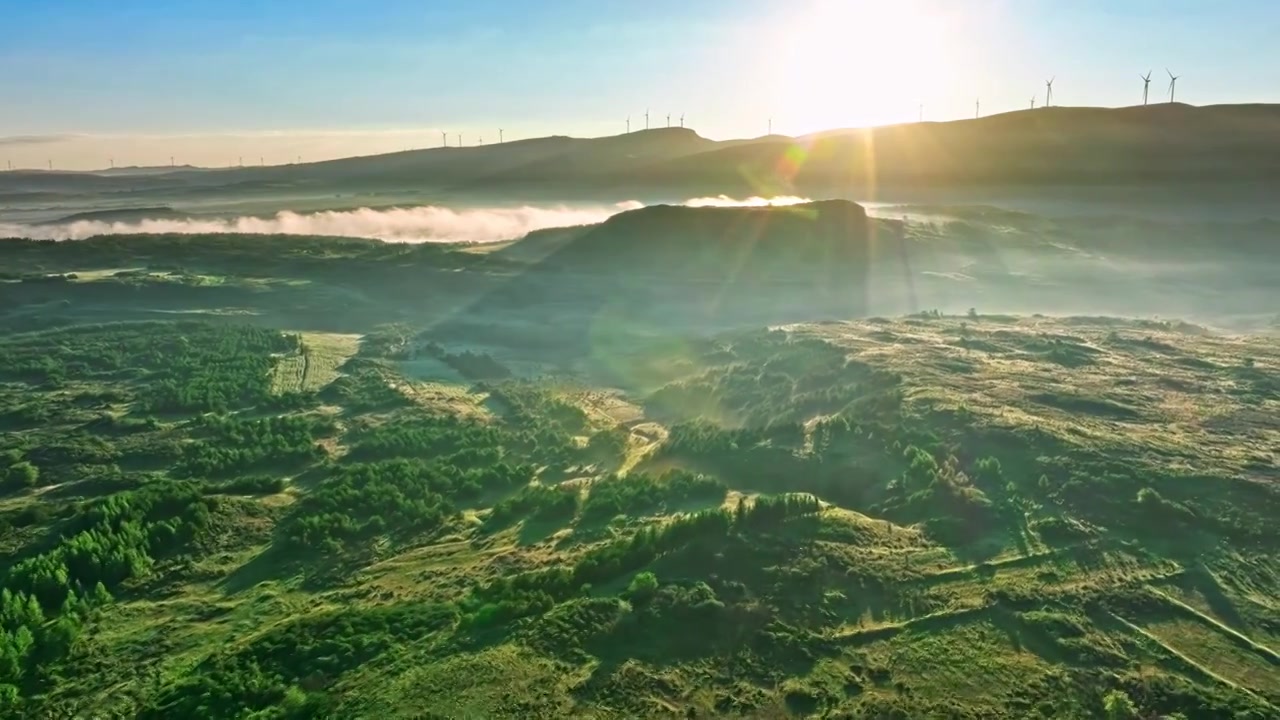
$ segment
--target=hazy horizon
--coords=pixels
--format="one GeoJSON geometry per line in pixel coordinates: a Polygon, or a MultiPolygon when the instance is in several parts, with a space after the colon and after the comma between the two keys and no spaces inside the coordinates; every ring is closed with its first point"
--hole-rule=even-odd
{"type": "Polygon", "coordinates": [[[62,3],[28,4],[6,10],[12,33],[0,53],[0,96],[7,100],[0,122],[0,168],[100,169],[115,166],[186,164],[214,167],[307,161],[439,146],[441,129],[468,145],[496,142],[501,127],[508,140],[551,135],[604,136],[643,128],[679,124],[679,116],[709,139],[758,137],[769,131],[796,136],[820,130],[916,121],[959,119],[1026,108],[1033,95],[1043,104],[1046,78],[1055,77],[1054,104],[1115,107],[1142,103],[1140,74],[1152,69],[1151,102],[1167,101],[1166,66],[1181,75],[1177,98],[1195,104],[1262,102],[1280,81],[1280,65],[1256,53],[1280,27],[1280,6],[1252,0],[1214,4],[1087,1],[1062,10],[1046,2],[984,0],[959,7],[936,0],[808,0],[796,6],[758,0],[601,6],[576,0],[558,0],[531,7],[508,0],[488,0],[450,8],[391,1],[373,11],[345,4],[149,3],[130,14],[88,2],[67,13],[62,3]],[[1080,37],[1089,37],[1089,54],[1079,53],[1080,37]]]}

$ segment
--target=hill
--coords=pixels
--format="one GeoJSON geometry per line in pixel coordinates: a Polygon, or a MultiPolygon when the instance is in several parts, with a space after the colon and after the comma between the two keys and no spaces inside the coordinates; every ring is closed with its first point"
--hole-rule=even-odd
{"type": "Polygon", "coordinates": [[[479,146],[438,148],[302,164],[209,171],[180,169],[160,174],[0,173],[0,192],[105,192],[110,190],[243,193],[287,190],[428,189],[440,192],[484,194],[492,189],[533,195],[553,187],[561,198],[633,192],[780,193],[909,188],[962,188],[967,186],[1176,185],[1216,181],[1271,182],[1280,178],[1280,105],[1192,106],[1177,103],[1116,109],[1054,107],[944,123],[918,123],[854,130],[835,130],[797,138],[778,136],[716,142],[683,128],[666,128],[595,139],[550,137],[479,146]]]}
{"type": "Polygon", "coordinates": [[[1064,185],[1204,182],[1214,180],[1275,179],[1280,146],[1273,138],[1280,127],[1280,109],[1275,106],[1217,106],[1200,108],[1177,104],[1115,109],[1054,107],[944,123],[920,123],[856,130],[836,130],[796,139],[777,138],[731,146],[637,170],[637,177],[661,183],[694,178],[713,184],[750,179],[778,192],[815,187],[936,187],[962,183],[1064,185]]]}
{"type": "MultiPolygon", "coordinates": [[[[184,311],[184,319],[100,323],[156,305],[147,284],[177,282],[133,273],[54,284],[72,299],[84,285],[132,284],[113,310],[72,304],[78,322],[0,337],[0,706],[9,717],[269,718],[390,717],[856,717],[1098,718],[1108,705],[1131,704],[1137,714],[1263,720],[1277,714],[1277,487],[1276,460],[1279,354],[1270,340],[1213,334],[1189,324],[1101,318],[916,317],[788,326],[680,339],[632,336],[576,374],[512,346],[496,356],[439,333],[426,343],[404,327],[369,327],[363,338],[265,327],[299,285],[225,274],[216,286],[188,281],[187,296],[246,284],[256,316],[184,311]]],[[[308,270],[347,289],[321,308],[334,313],[369,285],[308,270]]]]}
{"type": "Polygon", "coordinates": [[[869,261],[869,243],[876,228],[862,207],[849,201],[833,200],[782,207],[705,207],[655,206],[621,213],[581,234],[542,262],[544,268],[627,274],[655,274],[671,279],[685,278],[720,283],[732,279],[744,283],[774,280],[804,281],[822,285],[844,281],[864,271],[869,261]]]}

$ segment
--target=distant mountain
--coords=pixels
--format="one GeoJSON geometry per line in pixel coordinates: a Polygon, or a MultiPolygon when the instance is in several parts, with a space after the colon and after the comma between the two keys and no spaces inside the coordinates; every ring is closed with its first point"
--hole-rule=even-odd
{"type": "Polygon", "coordinates": [[[208,169],[190,165],[173,166],[133,166],[117,167],[93,171],[93,174],[108,176],[128,176],[151,175],[160,175],[184,171],[199,171],[208,169]]]}
{"type": "Polygon", "coordinates": [[[1018,185],[1174,184],[1195,182],[1280,180],[1280,105],[1230,105],[1194,107],[1177,103],[1116,109],[1054,107],[944,123],[917,123],[865,129],[835,130],[797,138],[774,135],[744,140],[710,141],[685,128],[667,128],[594,139],[550,137],[479,146],[438,148],[285,166],[220,169],[121,169],[115,173],[0,173],[0,192],[72,192],[218,190],[230,192],[288,188],[338,192],[378,189],[474,192],[550,189],[567,198],[607,190],[639,189],[760,194],[878,187],[916,188],[1018,185]]]}

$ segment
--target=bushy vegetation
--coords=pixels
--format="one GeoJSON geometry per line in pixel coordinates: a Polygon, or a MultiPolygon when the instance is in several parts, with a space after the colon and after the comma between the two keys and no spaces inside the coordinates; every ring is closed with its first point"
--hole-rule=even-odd
{"type": "Polygon", "coordinates": [[[496,504],[491,511],[488,521],[492,526],[505,526],[522,519],[527,518],[536,522],[565,522],[572,519],[577,515],[580,503],[580,496],[577,488],[571,487],[565,488],[536,484],[525,487],[496,504]]]}
{"type": "Polygon", "coordinates": [[[333,421],[322,417],[295,415],[243,420],[222,416],[206,416],[198,425],[203,438],[186,446],[182,459],[175,471],[180,474],[195,477],[216,477],[267,469],[288,470],[322,458],[325,452],[316,440],[334,431],[333,421]]]}
{"type": "Polygon", "coordinates": [[[326,717],[332,712],[332,701],[318,688],[384,653],[408,643],[418,643],[456,623],[456,610],[446,605],[401,604],[374,608],[349,608],[301,617],[268,631],[240,649],[217,653],[189,673],[163,688],[138,717],[159,719],[177,717],[225,718],[266,717],[280,719],[326,717]]]}
{"type": "Polygon", "coordinates": [[[145,576],[158,561],[184,551],[208,523],[211,501],[203,497],[196,486],[187,483],[159,482],[134,491],[124,492],[90,504],[65,521],[49,549],[15,561],[4,570],[0,587],[0,685],[19,686],[42,667],[58,660],[71,649],[90,610],[111,600],[111,592],[128,580],[145,576]]]}
{"type": "Polygon", "coordinates": [[[264,402],[270,398],[269,371],[273,362],[272,354],[296,350],[299,338],[263,328],[199,322],[142,323],[83,326],[57,331],[19,335],[0,343],[0,376],[48,386],[58,386],[70,378],[130,378],[141,384],[137,408],[143,412],[194,412],[223,411],[264,402]]]}
{"type": "MultiPolygon", "coordinates": [[[[44,293],[40,312],[7,313],[0,357],[0,717],[300,718],[414,715],[517,717],[615,716],[1108,717],[1269,718],[1280,704],[1272,682],[1279,627],[1264,601],[1275,594],[1274,414],[1276,353],[1265,342],[1213,337],[1167,323],[1110,321],[1041,319],[1010,332],[996,315],[917,317],[745,333],[665,344],[640,382],[628,384],[629,345],[603,354],[648,416],[613,427],[577,404],[583,387],[511,380],[507,368],[482,352],[437,352],[474,384],[445,392],[407,380],[388,359],[408,359],[418,328],[385,326],[316,394],[271,395],[278,356],[304,367],[295,336],[229,322],[192,321],[75,325],[80,308],[52,302],[66,292],[127,306],[130,297],[217,298],[217,307],[251,306],[250,291],[277,304],[256,318],[306,317],[300,328],[356,322],[363,299],[422,285],[422,262],[478,262],[441,249],[318,240],[110,238],[86,242],[73,261],[143,252],[153,267],[98,282],[65,266],[34,264],[13,275],[43,279],[0,289],[6,299],[44,293]],[[252,273],[294,272],[308,283],[211,275],[211,265],[252,273]],[[324,278],[365,285],[326,305],[324,278]],[[1152,385],[1137,385],[1159,364],[1170,369],[1152,385]]],[[[518,346],[554,373],[577,365],[555,331],[476,321],[468,338],[431,328],[441,342],[518,346]]],[[[20,243],[22,258],[71,263],[70,245],[20,243]]]]}
{"type": "Polygon", "coordinates": [[[496,381],[508,379],[512,376],[511,370],[487,353],[466,350],[456,353],[451,353],[437,343],[428,342],[423,349],[427,354],[438,359],[458,372],[461,376],[472,380],[489,381],[496,381]]]}
{"type": "Polygon", "coordinates": [[[638,516],[661,510],[674,510],[687,503],[696,502],[718,505],[728,492],[725,484],[716,478],[679,470],[672,470],[657,478],[641,473],[635,473],[624,476],[613,475],[599,480],[592,484],[582,510],[584,519],[606,519],[617,515],[638,516]]]}
{"type": "Polygon", "coordinates": [[[707,510],[678,518],[660,527],[648,527],[625,539],[594,549],[583,556],[572,566],[533,572],[498,580],[478,589],[462,604],[466,614],[465,621],[473,625],[486,626],[547,611],[557,603],[581,593],[585,587],[607,582],[644,567],[665,553],[696,543],[723,538],[731,533],[756,532],[772,528],[791,519],[814,515],[820,508],[818,501],[811,496],[787,495],[774,498],[761,498],[749,505],[742,503],[734,510],[719,509],[707,510]]]}
{"type": "Polygon", "coordinates": [[[400,535],[431,532],[444,526],[458,512],[455,504],[459,499],[472,498],[487,490],[516,488],[529,482],[532,474],[531,467],[500,462],[468,469],[455,465],[414,460],[388,460],[335,467],[315,489],[306,494],[279,527],[280,537],[286,546],[298,550],[318,549],[335,554],[354,541],[388,533],[400,535]]]}

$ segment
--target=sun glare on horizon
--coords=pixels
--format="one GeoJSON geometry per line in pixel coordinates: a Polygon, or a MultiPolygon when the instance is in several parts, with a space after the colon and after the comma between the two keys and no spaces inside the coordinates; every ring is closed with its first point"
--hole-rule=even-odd
{"type": "Polygon", "coordinates": [[[768,81],[774,102],[789,114],[782,131],[807,132],[827,128],[886,124],[914,119],[914,110],[927,94],[944,85],[955,74],[956,30],[954,19],[933,0],[817,0],[793,13],[795,18],[780,25],[768,56],[768,81]]]}

